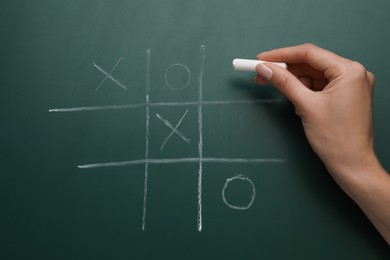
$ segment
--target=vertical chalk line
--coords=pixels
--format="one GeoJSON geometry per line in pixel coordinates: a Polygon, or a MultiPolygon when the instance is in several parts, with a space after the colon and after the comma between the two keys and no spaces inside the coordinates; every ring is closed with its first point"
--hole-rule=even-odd
{"type": "Polygon", "coordinates": [[[205,50],[206,46],[202,44],[201,49],[201,63],[200,72],[198,80],[199,87],[198,110],[198,120],[199,138],[198,149],[199,155],[199,159],[198,182],[198,208],[197,225],[197,229],[200,233],[202,230],[202,179],[203,171],[202,167],[203,151],[203,122],[202,107],[203,95],[202,91],[203,87],[203,75],[205,64],[205,50]]]}
{"type": "Polygon", "coordinates": [[[148,170],[149,162],[148,164],[149,156],[149,129],[150,111],[149,102],[150,102],[149,98],[150,86],[150,63],[151,49],[147,49],[146,62],[146,81],[145,85],[146,91],[145,107],[146,119],[146,123],[145,152],[145,163],[144,184],[144,190],[143,207],[142,226],[142,230],[145,231],[146,217],[147,200],[148,182],[148,170]]]}

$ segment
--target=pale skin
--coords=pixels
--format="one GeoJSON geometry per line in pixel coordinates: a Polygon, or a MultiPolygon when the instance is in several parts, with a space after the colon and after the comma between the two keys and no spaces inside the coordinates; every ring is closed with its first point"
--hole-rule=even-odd
{"type": "Polygon", "coordinates": [[[297,114],[301,119],[305,134],[312,148],[324,163],[329,172],[341,188],[353,199],[366,215],[390,246],[390,176],[383,168],[378,160],[374,150],[373,124],[372,119],[373,93],[375,82],[375,76],[359,63],[349,60],[312,44],[304,44],[297,46],[277,49],[259,54],[258,58],[262,60],[288,63],[288,70],[270,63],[262,64],[256,67],[257,75],[256,82],[260,84],[272,84],[294,104],[297,114]]]}

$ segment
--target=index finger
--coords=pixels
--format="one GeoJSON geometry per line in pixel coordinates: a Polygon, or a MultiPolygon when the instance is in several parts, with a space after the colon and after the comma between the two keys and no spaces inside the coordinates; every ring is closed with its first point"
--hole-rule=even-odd
{"type": "Polygon", "coordinates": [[[321,48],[312,44],[305,44],[296,46],[277,49],[262,53],[258,55],[259,59],[270,61],[281,61],[285,62],[289,64],[308,64],[315,69],[324,73],[326,78],[330,78],[334,77],[340,66],[346,59],[331,52],[321,48]]]}

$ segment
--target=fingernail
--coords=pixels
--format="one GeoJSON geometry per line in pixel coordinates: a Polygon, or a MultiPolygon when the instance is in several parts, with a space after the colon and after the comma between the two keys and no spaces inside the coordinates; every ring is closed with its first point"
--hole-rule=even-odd
{"type": "Polygon", "coordinates": [[[258,58],[262,56],[268,52],[266,50],[265,52],[259,53],[257,56],[258,58]]]}
{"type": "Polygon", "coordinates": [[[256,66],[256,70],[259,75],[265,79],[269,81],[270,80],[271,80],[273,73],[271,69],[267,66],[264,64],[260,64],[256,66]]]}

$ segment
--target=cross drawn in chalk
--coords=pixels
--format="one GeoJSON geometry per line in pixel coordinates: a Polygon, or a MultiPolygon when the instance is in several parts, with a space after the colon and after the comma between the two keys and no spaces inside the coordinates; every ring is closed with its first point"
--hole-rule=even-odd
{"type": "Polygon", "coordinates": [[[105,75],[105,77],[96,88],[95,91],[98,91],[100,88],[105,82],[108,79],[112,80],[115,83],[122,88],[122,89],[127,90],[127,87],[122,83],[111,75],[115,69],[119,64],[121,61],[123,57],[120,57],[113,67],[110,72],[107,72],[99,66],[94,62],[93,64],[95,68],[99,70],[101,73],[105,75]]]}
{"type": "Polygon", "coordinates": [[[190,141],[190,139],[185,136],[178,130],[178,128],[181,124],[183,120],[188,112],[188,109],[187,109],[175,127],[172,124],[157,113],[156,114],[156,115],[166,126],[172,130],[171,132],[166,138],[162,144],[160,148],[162,151],[166,143],[171,137],[174,134],[176,134],[188,144],[190,141]]]}

